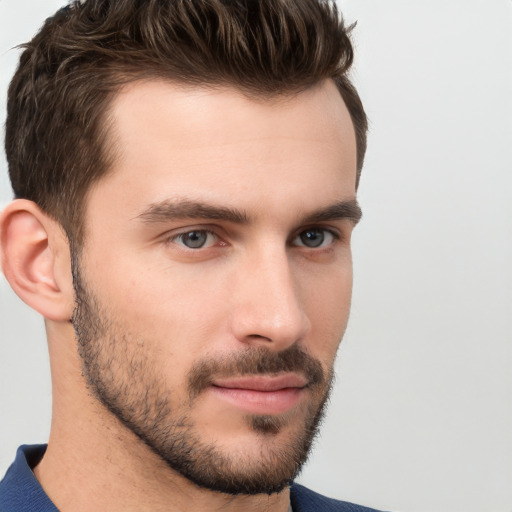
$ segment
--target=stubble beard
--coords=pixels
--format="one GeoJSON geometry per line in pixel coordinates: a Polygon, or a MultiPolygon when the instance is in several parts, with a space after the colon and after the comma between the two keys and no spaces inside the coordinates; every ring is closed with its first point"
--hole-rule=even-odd
{"type": "Polygon", "coordinates": [[[295,345],[279,353],[264,349],[248,349],[228,359],[205,359],[194,365],[188,376],[189,395],[183,404],[169,403],[172,393],[158,377],[143,341],[134,337],[114,323],[86,286],[82,278],[76,258],[73,258],[73,272],[76,306],[71,320],[76,334],[83,375],[91,394],[126,427],[130,430],[171,468],[199,487],[232,495],[272,494],[281,491],[293,481],[306,461],[323,417],[333,380],[333,373],[324,371],[321,364],[295,345]],[[214,376],[227,376],[257,374],[274,374],[286,371],[296,371],[304,374],[309,382],[307,393],[311,395],[303,415],[246,415],[247,426],[260,438],[259,459],[252,454],[231,453],[201,439],[189,413],[214,376]]]}

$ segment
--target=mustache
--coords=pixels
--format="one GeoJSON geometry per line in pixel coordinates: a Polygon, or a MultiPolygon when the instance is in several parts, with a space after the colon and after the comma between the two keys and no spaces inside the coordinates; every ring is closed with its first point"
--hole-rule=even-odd
{"type": "Polygon", "coordinates": [[[297,345],[292,345],[283,351],[276,352],[264,347],[249,348],[244,351],[221,358],[210,358],[199,361],[189,373],[188,384],[190,400],[192,400],[213,383],[214,378],[253,375],[271,375],[292,372],[304,375],[308,382],[309,388],[324,384],[327,379],[326,374],[320,362],[308,354],[297,345]]]}

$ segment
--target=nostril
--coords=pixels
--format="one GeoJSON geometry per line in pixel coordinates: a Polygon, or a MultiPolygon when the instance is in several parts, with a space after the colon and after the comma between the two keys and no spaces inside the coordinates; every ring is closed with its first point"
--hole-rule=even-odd
{"type": "Polygon", "coordinates": [[[262,340],[270,342],[272,342],[272,339],[269,337],[258,334],[251,334],[247,336],[249,339],[262,340]]]}

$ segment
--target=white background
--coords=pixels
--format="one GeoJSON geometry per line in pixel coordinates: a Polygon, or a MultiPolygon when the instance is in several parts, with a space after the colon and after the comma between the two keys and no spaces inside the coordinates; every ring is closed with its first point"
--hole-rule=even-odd
{"type": "MultiPolygon", "coordinates": [[[[512,512],[512,2],[508,0],[348,0],[339,2],[348,22],[359,20],[354,35],[356,54],[354,77],[371,120],[369,148],[359,195],[365,216],[354,239],[355,285],[351,322],[338,359],[338,380],[322,435],[300,481],[325,494],[385,509],[413,512],[512,512]]],[[[48,361],[42,320],[19,301],[0,276],[0,474],[6,470],[20,443],[45,442],[49,431],[51,402],[48,361]]],[[[5,91],[19,53],[8,49],[30,38],[45,17],[63,4],[61,0],[0,0],[0,116],[5,119],[5,91]]],[[[11,199],[4,156],[0,161],[0,205],[11,199]]]]}

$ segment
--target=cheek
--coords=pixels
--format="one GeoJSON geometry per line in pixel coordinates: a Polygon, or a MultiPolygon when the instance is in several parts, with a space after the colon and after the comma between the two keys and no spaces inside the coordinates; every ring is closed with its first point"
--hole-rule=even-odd
{"type": "Polygon", "coordinates": [[[339,345],[345,331],[348,321],[352,291],[352,274],[351,265],[333,268],[323,280],[313,279],[307,287],[303,287],[303,293],[305,308],[311,324],[311,330],[310,334],[311,344],[310,350],[327,363],[332,363],[339,345]]]}
{"type": "Polygon", "coordinates": [[[154,272],[149,268],[138,272],[128,273],[116,271],[111,273],[101,281],[101,303],[107,305],[118,327],[129,334],[131,339],[136,339],[143,343],[154,359],[160,358],[167,364],[174,361],[181,362],[177,372],[185,371],[199,357],[203,357],[214,340],[221,338],[222,327],[227,320],[227,312],[223,310],[226,300],[217,300],[220,295],[218,285],[202,278],[194,277],[191,273],[166,270],[154,272]],[[216,291],[215,301],[212,295],[212,290],[216,291]]]}

